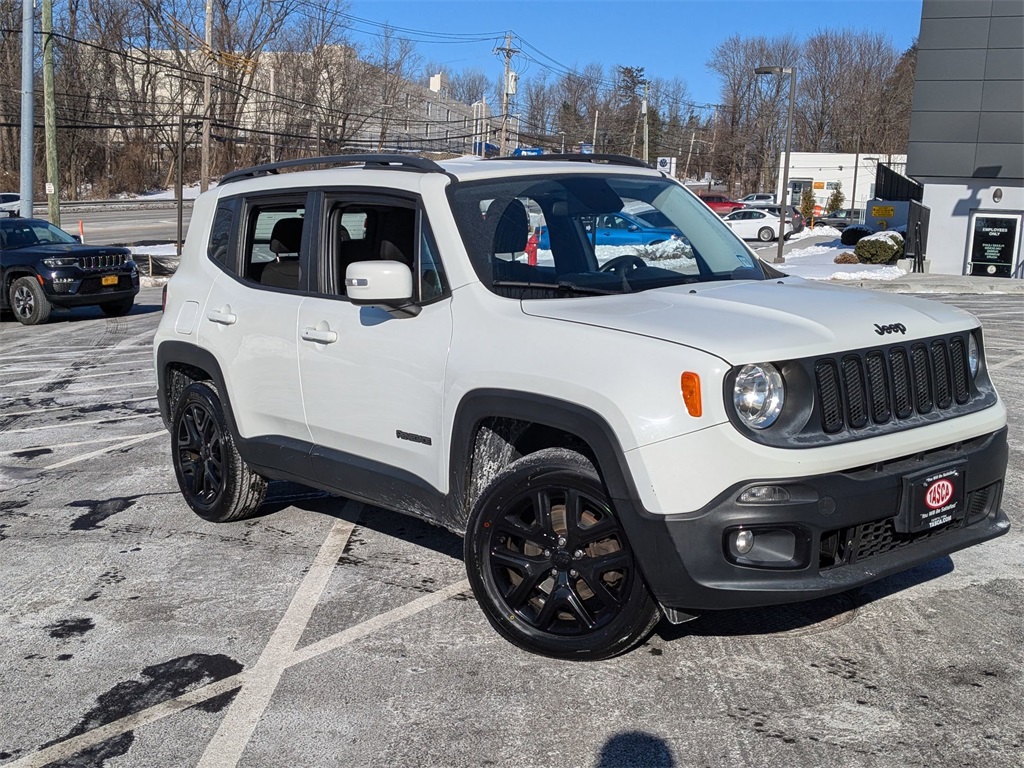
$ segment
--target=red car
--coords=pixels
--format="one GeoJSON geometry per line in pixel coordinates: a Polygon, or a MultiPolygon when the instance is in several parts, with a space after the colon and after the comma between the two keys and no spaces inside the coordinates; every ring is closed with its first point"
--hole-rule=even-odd
{"type": "Polygon", "coordinates": [[[720,215],[724,216],[734,211],[745,207],[745,204],[730,199],[721,194],[702,194],[698,196],[714,211],[720,215]]]}

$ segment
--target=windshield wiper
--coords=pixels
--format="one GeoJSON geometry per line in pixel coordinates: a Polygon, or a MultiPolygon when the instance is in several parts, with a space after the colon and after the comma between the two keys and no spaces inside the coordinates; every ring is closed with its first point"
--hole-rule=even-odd
{"type": "Polygon", "coordinates": [[[564,292],[572,292],[585,295],[619,295],[623,291],[578,285],[568,281],[560,281],[556,283],[521,281],[495,280],[491,282],[494,287],[505,287],[531,289],[540,289],[564,292]]]}

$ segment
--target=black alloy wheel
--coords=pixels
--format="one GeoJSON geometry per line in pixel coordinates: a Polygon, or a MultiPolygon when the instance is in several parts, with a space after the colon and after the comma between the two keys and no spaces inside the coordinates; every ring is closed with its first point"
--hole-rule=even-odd
{"type": "Polygon", "coordinates": [[[32,276],[23,276],[13,281],[9,294],[10,306],[17,320],[24,325],[34,325],[46,322],[51,312],[51,306],[36,278],[32,276]]]}
{"type": "Polygon", "coordinates": [[[474,590],[494,626],[509,640],[531,652],[569,659],[601,659],[626,651],[642,639],[658,620],[658,610],[649,596],[622,527],[614,513],[593,465],[577,453],[560,449],[547,449],[520,459],[502,471],[480,497],[467,534],[467,564],[474,590]]]}
{"type": "Polygon", "coordinates": [[[189,493],[198,505],[211,506],[223,490],[225,467],[227,463],[226,451],[216,419],[206,404],[199,401],[193,401],[186,404],[177,424],[177,457],[185,484],[189,493]]]}
{"type": "Polygon", "coordinates": [[[200,517],[213,522],[227,522],[251,517],[258,509],[265,496],[267,481],[252,471],[238,453],[227,424],[221,403],[214,386],[208,382],[195,382],[184,388],[174,410],[171,432],[172,458],[179,487],[186,502],[200,517]]]}

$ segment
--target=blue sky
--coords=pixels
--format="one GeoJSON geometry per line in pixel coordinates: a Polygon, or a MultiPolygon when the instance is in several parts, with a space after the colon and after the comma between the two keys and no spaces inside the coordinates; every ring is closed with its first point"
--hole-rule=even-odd
{"type": "MultiPolygon", "coordinates": [[[[550,0],[546,2],[486,0],[351,0],[351,15],[369,21],[433,34],[403,33],[417,40],[417,51],[424,61],[444,63],[453,69],[478,68],[495,77],[503,70],[500,58],[492,52],[506,30],[512,30],[536,50],[526,49],[535,58],[544,62],[544,55],[567,68],[580,68],[591,62],[645,67],[649,77],[680,77],[688,83],[692,100],[700,104],[718,101],[718,83],[705,66],[714,47],[733,34],[774,36],[791,33],[802,39],[823,28],[882,32],[901,50],[909,47],[920,31],[921,0],[670,0],[550,0]]],[[[380,29],[371,24],[356,23],[354,38],[365,43],[380,29]]],[[[540,65],[518,58],[519,69],[527,76],[538,73],[540,65]]]]}

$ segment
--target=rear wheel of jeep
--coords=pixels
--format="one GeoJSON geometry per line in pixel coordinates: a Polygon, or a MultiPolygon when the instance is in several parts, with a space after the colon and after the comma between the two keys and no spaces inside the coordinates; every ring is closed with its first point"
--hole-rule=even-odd
{"type": "Polygon", "coordinates": [[[134,304],[134,297],[100,304],[100,308],[107,317],[120,317],[128,314],[131,310],[134,304]]]}
{"type": "Polygon", "coordinates": [[[482,492],[470,516],[465,543],[465,558],[472,589],[494,629],[515,645],[534,653],[571,660],[599,660],[623,653],[644,639],[658,621],[659,611],[647,590],[619,520],[614,513],[599,476],[591,462],[578,453],[563,449],[545,449],[517,460],[502,470],[482,492]]]}
{"type": "Polygon", "coordinates": [[[10,307],[18,321],[26,325],[45,324],[50,314],[52,306],[35,277],[29,276],[24,276],[13,281],[10,288],[9,299],[10,307]]]}
{"type": "Polygon", "coordinates": [[[200,517],[213,522],[230,522],[250,517],[258,510],[266,494],[267,480],[252,471],[237,452],[215,386],[206,382],[195,382],[184,388],[174,408],[171,427],[171,447],[175,474],[182,494],[189,505],[200,517]]]}

